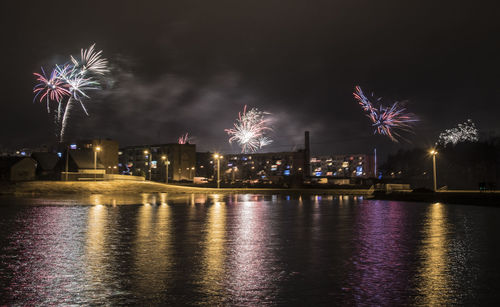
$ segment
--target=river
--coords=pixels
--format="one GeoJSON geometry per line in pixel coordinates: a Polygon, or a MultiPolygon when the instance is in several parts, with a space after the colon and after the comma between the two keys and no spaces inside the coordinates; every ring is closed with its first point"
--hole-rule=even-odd
{"type": "Polygon", "coordinates": [[[221,195],[190,194],[180,195],[160,193],[131,196],[121,195],[97,195],[77,197],[4,197],[0,198],[0,305],[211,305],[434,305],[491,305],[500,301],[500,209],[487,207],[369,200],[353,196],[221,195]]]}

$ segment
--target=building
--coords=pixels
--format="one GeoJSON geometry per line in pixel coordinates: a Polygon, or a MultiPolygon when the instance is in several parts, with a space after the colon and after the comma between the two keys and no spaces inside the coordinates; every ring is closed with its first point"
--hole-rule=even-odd
{"type": "Polygon", "coordinates": [[[65,151],[55,167],[57,172],[61,174],[60,179],[63,180],[101,180],[105,179],[106,169],[104,165],[100,161],[99,153],[92,149],[70,149],[65,151]]]}
{"type": "Polygon", "coordinates": [[[70,149],[86,149],[95,150],[98,146],[100,149],[98,152],[98,158],[105,170],[106,174],[118,174],[118,158],[119,146],[118,142],[113,140],[107,139],[94,139],[90,140],[81,140],[69,145],[70,149]]]}
{"type": "Polygon", "coordinates": [[[196,173],[196,145],[192,144],[184,144],[171,143],[167,144],[159,144],[131,146],[121,148],[119,152],[119,165],[120,173],[147,177],[145,179],[162,182],[166,182],[167,172],[169,180],[178,181],[187,180],[192,181],[196,173]]]}
{"type": "MultiPolygon", "coordinates": [[[[295,183],[301,182],[304,176],[305,154],[305,150],[300,150],[293,152],[251,153],[245,154],[228,154],[224,155],[220,162],[221,180],[227,182],[241,182],[239,181],[258,183],[295,183]]],[[[197,176],[212,178],[216,175],[217,162],[211,153],[198,153],[197,170],[197,176]]]]}
{"type": "Polygon", "coordinates": [[[0,179],[3,181],[21,181],[34,180],[36,172],[37,164],[35,160],[31,158],[27,157],[0,157],[0,179]]]}
{"type": "Polygon", "coordinates": [[[209,152],[196,152],[196,176],[198,177],[209,178],[213,178],[215,174],[216,176],[216,171],[214,165],[213,153],[209,152]]]}
{"type": "Polygon", "coordinates": [[[37,163],[36,175],[37,179],[42,180],[51,180],[58,179],[60,175],[56,171],[56,166],[59,160],[59,156],[55,153],[49,152],[35,152],[31,154],[31,158],[35,160],[37,163]]]}
{"type": "MultiPolygon", "coordinates": [[[[309,175],[307,170],[310,166],[308,162],[310,154],[309,131],[305,131],[304,148],[296,151],[286,152],[253,153],[225,154],[220,162],[221,180],[225,182],[264,183],[283,184],[301,184],[309,175]]],[[[217,161],[210,152],[201,152],[197,154],[197,161],[196,176],[214,179],[217,174],[216,170],[217,166],[217,161]]]]}
{"type": "Polygon", "coordinates": [[[375,167],[375,160],[373,155],[361,154],[346,154],[342,155],[333,155],[312,157],[310,161],[311,169],[311,177],[325,177],[348,178],[367,178],[374,177],[375,167]]]}

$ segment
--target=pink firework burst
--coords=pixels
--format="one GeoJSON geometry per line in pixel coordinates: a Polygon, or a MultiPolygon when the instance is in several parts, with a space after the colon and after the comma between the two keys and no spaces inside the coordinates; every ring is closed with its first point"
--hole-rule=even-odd
{"type": "Polygon", "coordinates": [[[35,94],[34,101],[40,95],[39,99],[40,103],[46,97],[47,109],[50,113],[50,101],[62,101],[63,97],[71,95],[69,89],[70,85],[63,81],[59,76],[56,70],[53,70],[49,78],[48,79],[42,67],[42,74],[34,73],[36,79],[39,83],[34,87],[33,91],[35,94]]]}
{"type": "Polygon", "coordinates": [[[187,132],[186,134],[179,137],[178,140],[178,144],[188,144],[189,142],[189,137],[187,132]]]}

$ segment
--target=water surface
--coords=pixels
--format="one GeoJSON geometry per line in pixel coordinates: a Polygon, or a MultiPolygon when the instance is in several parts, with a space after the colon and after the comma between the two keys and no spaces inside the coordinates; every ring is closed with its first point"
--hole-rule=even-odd
{"type": "Polygon", "coordinates": [[[336,302],[346,305],[491,305],[500,299],[500,269],[497,262],[500,257],[500,209],[487,207],[364,200],[361,196],[328,196],[198,195],[144,194],[133,197],[96,195],[71,199],[63,198],[0,198],[0,304],[32,305],[49,304],[107,304],[256,305],[331,304],[336,302]]]}

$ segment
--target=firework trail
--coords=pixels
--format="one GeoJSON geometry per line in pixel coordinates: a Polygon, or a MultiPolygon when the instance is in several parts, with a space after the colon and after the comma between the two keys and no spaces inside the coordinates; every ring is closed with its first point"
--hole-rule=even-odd
{"type": "MultiPolygon", "coordinates": [[[[353,94],[355,98],[361,106],[364,111],[368,112],[367,116],[372,122],[372,126],[375,126],[374,134],[378,134],[387,136],[394,142],[398,142],[398,137],[401,137],[398,131],[412,132],[412,125],[419,120],[413,113],[407,113],[405,108],[400,107],[397,102],[393,103],[390,107],[384,107],[381,103],[377,109],[370,100],[364,94],[360,86],[356,86],[353,94]]],[[[377,98],[376,101],[380,102],[381,98],[377,98]]],[[[373,92],[371,96],[374,96],[373,92]]]]}
{"type": "Polygon", "coordinates": [[[43,99],[46,98],[47,110],[50,114],[50,100],[59,102],[66,96],[70,95],[69,85],[60,79],[58,75],[56,70],[53,70],[49,78],[47,78],[44,70],[42,66],[41,70],[43,74],[35,73],[33,74],[37,77],[36,79],[39,83],[34,87],[33,91],[35,94],[34,101],[41,94],[39,100],[41,103],[43,99]]]}
{"type": "Polygon", "coordinates": [[[468,119],[466,122],[458,124],[457,127],[451,129],[447,129],[439,135],[438,140],[436,144],[443,145],[445,148],[447,144],[451,144],[455,145],[460,142],[475,142],[479,141],[479,134],[478,130],[472,120],[468,119]]]}
{"type": "Polygon", "coordinates": [[[186,133],[186,134],[179,137],[178,140],[178,144],[188,144],[190,139],[187,132],[186,133]]]}
{"type": "Polygon", "coordinates": [[[225,131],[229,136],[229,143],[237,142],[242,149],[242,153],[255,152],[263,147],[272,143],[272,139],[264,135],[268,132],[273,130],[266,125],[270,122],[265,116],[270,114],[254,108],[247,112],[247,106],[245,105],[242,113],[239,112],[238,118],[234,124],[234,128],[229,129],[225,129],[225,131]]]}
{"type": "Polygon", "coordinates": [[[39,100],[47,99],[47,109],[50,114],[49,101],[56,101],[58,105],[56,119],[56,124],[60,129],[59,138],[62,143],[69,118],[69,113],[72,108],[74,103],[78,102],[87,116],[89,115],[83,100],[90,98],[87,92],[91,90],[98,90],[100,87],[100,82],[96,79],[109,72],[107,59],[101,58],[102,51],[95,52],[95,43],[87,49],[82,49],[80,59],[70,56],[72,64],[56,65],[49,79],[47,78],[43,69],[42,74],[34,73],[40,83],[34,87],[35,100],[39,94],[43,93],[39,100]],[[63,100],[67,97],[67,101],[63,100]]]}
{"type": "MultiPolygon", "coordinates": [[[[363,110],[372,113],[374,110],[374,108],[372,103],[364,94],[360,86],[355,86],[355,90],[356,90],[353,94],[355,98],[361,106],[363,110]]],[[[381,98],[377,99],[380,100],[380,99],[381,98]]]]}

